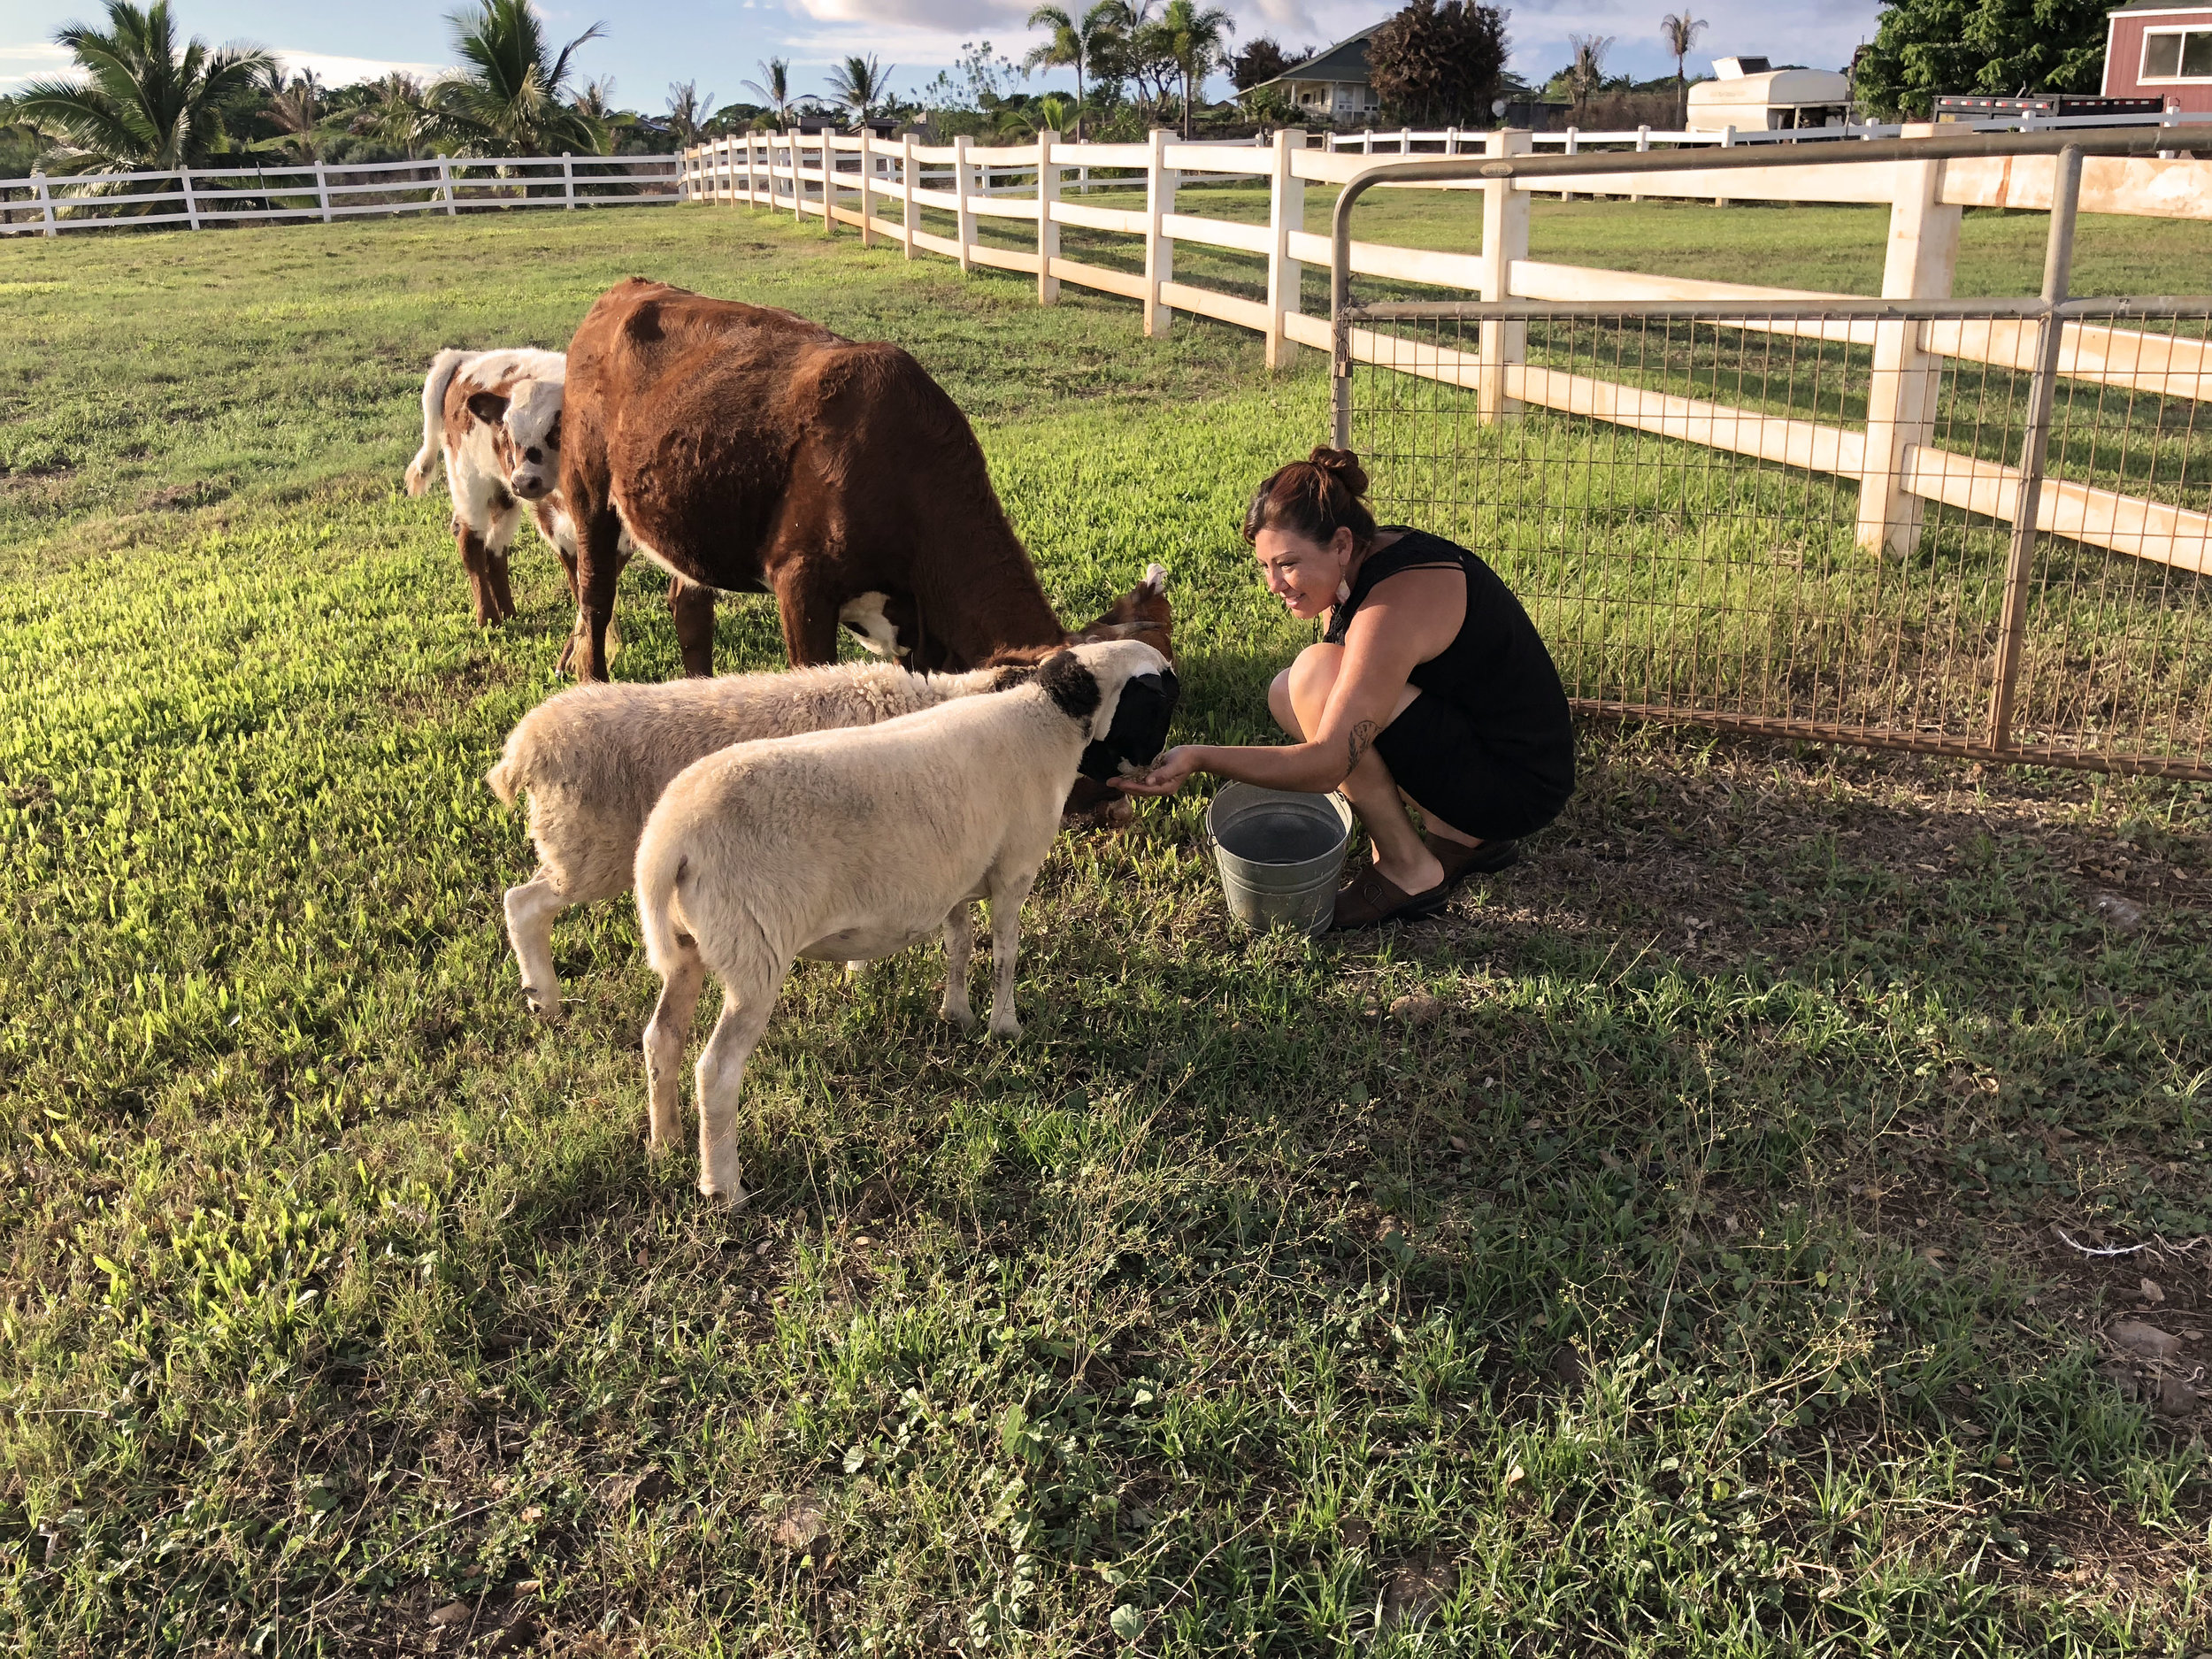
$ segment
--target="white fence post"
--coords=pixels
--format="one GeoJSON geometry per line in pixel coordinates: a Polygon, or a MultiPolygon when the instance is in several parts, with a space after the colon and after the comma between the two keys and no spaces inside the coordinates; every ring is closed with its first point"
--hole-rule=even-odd
{"type": "Polygon", "coordinates": [[[319,158],[314,165],[314,173],[320,213],[321,221],[326,224],[331,222],[332,215],[326,169],[324,165],[319,158]]]}
{"type": "Polygon", "coordinates": [[[178,175],[184,199],[190,229],[198,230],[202,227],[196,198],[191,181],[191,171],[188,166],[180,168],[178,175]]]}
{"type": "MultiPolygon", "coordinates": [[[[1509,179],[1499,179],[1483,185],[1482,299],[1494,303],[1511,298],[1512,264],[1528,257],[1531,196],[1509,179]]],[[[1507,366],[1526,361],[1526,323],[1484,322],[1478,339],[1478,412],[1480,424],[1493,424],[1515,417],[1523,405],[1507,395],[1507,366]]],[[[1529,131],[1503,129],[1487,135],[1486,153],[1494,157],[1532,153],[1532,135],[1529,131]]]]}
{"type": "Polygon", "coordinates": [[[1037,251],[1039,263],[1037,295],[1040,305],[1056,305],[1060,296],[1060,281],[1052,268],[1059,255],[1059,226],[1053,214],[1059,198],[1060,170],[1052,159],[1052,149],[1061,137],[1056,130],[1044,129],[1036,135],[1039,150],[1037,184],[1038,222],[1037,251]]]}
{"type": "MultiPolygon", "coordinates": [[[[1932,440],[1942,359],[1922,349],[1922,322],[1876,323],[1855,541],[1861,550],[1878,555],[1886,549],[1908,557],[1916,542],[1923,515],[1923,502],[1906,488],[1909,450],[1932,440]]],[[[1893,205],[1882,289],[1884,298],[1938,299],[1950,297],[1957,259],[1962,209],[1938,202],[1943,164],[1928,161],[1895,163],[1898,194],[1893,205]]],[[[1934,137],[1934,124],[1910,124],[1904,128],[1906,136],[1934,137]]]]}
{"type": "Polygon", "coordinates": [[[449,217],[455,216],[457,212],[449,157],[442,154],[438,158],[438,172],[446,213],[449,217]]]}
{"type": "Polygon", "coordinates": [[[972,250],[975,238],[975,219],[971,194],[972,184],[969,157],[972,142],[967,134],[955,136],[953,181],[956,202],[956,236],[958,265],[964,273],[973,270],[972,250]]]}
{"type": "MultiPolygon", "coordinates": [[[[1650,128],[1647,123],[1640,125],[1636,149],[1639,153],[1649,152],[1650,128]]],[[[1640,202],[1643,199],[1640,192],[1632,189],[1628,198],[1632,203],[1640,202]]]]}
{"type": "Polygon", "coordinates": [[[834,235],[836,225],[835,215],[836,196],[836,162],[833,134],[826,127],[821,133],[821,155],[823,186],[822,208],[826,237],[834,235]]]}
{"type": "Polygon", "coordinates": [[[1172,278],[1172,242],[1164,232],[1164,218],[1172,211],[1178,180],[1165,165],[1164,151],[1168,134],[1156,127],[1149,133],[1144,265],[1143,331],[1147,338],[1164,337],[1171,327],[1172,312],[1161,300],[1160,288],[1172,278]]]}
{"type": "MultiPolygon", "coordinates": [[[[1734,148],[1736,129],[1732,123],[1724,127],[1720,147],[1724,150],[1734,148]]],[[[1724,194],[1716,196],[1714,205],[1717,208],[1726,208],[1730,204],[1730,198],[1724,194]]]]}
{"type": "Polygon", "coordinates": [[[904,258],[910,261],[917,257],[916,234],[918,228],[919,208],[915,197],[918,176],[915,134],[909,131],[902,134],[901,184],[902,219],[902,242],[904,258]]]}
{"type": "MultiPolygon", "coordinates": [[[[565,188],[564,210],[573,211],[577,199],[572,152],[563,151],[562,156],[563,175],[565,188]]],[[[688,187],[687,183],[680,187],[680,195],[687,195],[688,187]]]]}
{"type": "Polygon", "coordinates": [[[57,215],[46,176],[42,171],[35,169],[32,174],[35,199],[42,210],[43,234],[50,238],[58,236],[57,215]]]}
{"type": "MultiPolygon", "coordinates": [[[[1563,154],[1571,157],[1578,154],[1578,127],[1571,124],[1566,130],[1565,142],[1563,154]]],[[[1574,198],[1573,190],[1563,190],[1560,198],[1561,202],[1571,202],[1574,198]]]]}
{"type": "Polygon", "coordinates": [[[1280,128],[1274,133],[1270,176],[1270,247],[1267,281],[1268,328],[1265,338],[1266,365],[1271,371],[1286,367],[1295,356],[1297,346],[1285,333],[1285,317],[1300,311],[1303,268],[1289,253],[1291,234],[1304,228],[1304,181],[1293,172],[1293,134],[1280,128]]]}
{"type": "Polygon", "coordinates": [[[1412,154],[1413,132],[1409,126],[1402,128],[1400,146],[1400,155],[1409,157],[1412,154]]]}
{"type": "Polygon", "coordinates": [[[860,191],[859,202],[861,242],[864,249],[872,248],[874,241],[874,223],[872,215],[874,157],[872,129],[864,123],[859,131],[860,191]]]}
{"type": "Polygon", "coordinates": [[[788,155],[790,180],[794,200],[795,226],[803,222],[804,199],[799,144],[800,134],[795,128],[787,133],[786,141],[788,155]]]}
{"type": "Polygon", "coordinates": [[[1373,150],[1374,132],[1371,126],[1364,130],[1362,135],[1362,154],[1371,155],[1373,150]]]}

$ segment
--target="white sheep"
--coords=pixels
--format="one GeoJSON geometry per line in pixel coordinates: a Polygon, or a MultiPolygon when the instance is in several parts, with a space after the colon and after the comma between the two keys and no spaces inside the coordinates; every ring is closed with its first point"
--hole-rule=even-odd
{"type": "Polygon", "coordinates": [[[734,1121],[745,1067],[795,959],[851,961],[887,956],[941,932],[949,961],[941,1013],[965,1028],[973,1023],[966,981],[972,941],[969,902],[988,900],[995,977],[989,1033],[1017,1034],[1014,990],[1019,909],[1055,840],[1064,803],[1079,771],[1098,777],[1150,761],[1164,742],[1176,686],[1166,659],[1148,644],[1126,641],[1076,646],[1048,657],[1026,683],[990,696],[956,700],[879,725],[741,744],[695,764],[673,780],[648,819],[636,852],[636,895],[648,956],[664,983],[643,1042],[654,1149],[665,1149],[677,1132],[682,1049],[707,973],[723,986],[724,1011],[697,1064],[701,1192],[742,1202],[734,1121]]]}
{"type": "Polygon", "coordinates": [[[503,803],[527,794],[530,833],[541,862],[531,880],[506,890],[503,905],[508,933],[532,1010],[546,1019],[558,1016],[562,997],[551,951],[551,931],[557,914],[569,905],[618,896],[630,887],[638,841],[649,813],[671,780],[694,763],[735,742],[872,724],[999,687],[1005,671],[988,669],[956,675],[926,675],[873,663],[655,683],[589,683],[562,692],[529,711],[510,733],[502,760],[486,774],[486,783],[503,803]]]}

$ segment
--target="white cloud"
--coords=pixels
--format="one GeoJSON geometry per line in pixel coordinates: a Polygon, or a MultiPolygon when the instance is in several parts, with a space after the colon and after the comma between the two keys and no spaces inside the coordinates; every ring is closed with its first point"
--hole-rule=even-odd
{"type": "Polygon", "coordinates": [[[427,81],[445,73],[448,65],[416,62],[380,59],[318,52],[305,49],[273,48],[273,52],[288,73],[310,68],[328,86],[341,86],[379,78],[394,72],[403,73],[427,81]]]}
{"type": "Polygon", "coordinates": [[[932,33],[948,37],[971,37],[979,30],[1023,30],[1031,6],[1018,0],[796,0],[796,9],[818,21],[892,26],[912,33],[932,33]]]}
{"type": "Polygon", "coordinates": [[[42,79],[67,73],[73,61],[70,52],[57,44],[42,43],[0,44],[0,88],[15,87],[33,79],[42,79]]]}

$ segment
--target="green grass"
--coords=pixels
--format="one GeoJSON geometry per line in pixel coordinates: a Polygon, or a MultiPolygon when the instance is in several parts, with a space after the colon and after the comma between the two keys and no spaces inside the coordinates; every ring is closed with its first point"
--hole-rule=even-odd
{"type": "MultiPolygon", "coordinates": [[[[933,1020],[935,953],[795,973],[749,1079],[742,1132],[753,1206],[732,1217],[697,1201],[687,1156],[648,1164],[637,1037],[655,987],[622,903],[566,918],[555,939],[573,1012],[550,1031],[526,1017],[497,918],[528,848],[478,781],[511,722],[541,695],[566,618],[554,561],[525,550],[513,627],[474,630],[439,501],[400,496],[422,365],[440,344],[558,343],[607,281],[639,271],[907,343],[975,415],[1001,488],[1063,611],[1081,613],[1156,557],[1173,565],[1189,735],[1259,736],[1264,679],[1308,634],[1271,611],[1233,529],[1251,480],[1323,430],[1319,365],[1269,382],[1252,339],[1201,324],[1142,342],[1130,305],[899,260],[742,212],[668,210],[0,246],[0,1614],[27,1654],[473,1652],[542,1634],[562,1653],[2186,1654],[2207,1644],[2205,1412],[2162,1416],[2100,1333],[2123,1311],[2162,1324],[2206,1361],[2208,942],[2202,792],[1605,727],[1586,733],[1581,794],[1521,866],[1417,928],[1320,947],[1233,934],[1207,867],[1195,799],[1148,807],[1125,835],[1063,842],[1027,914],[1018,1043],[956,1041],[933,1020]]],[[[642,574],[625,589],[625,677],[672,671],[667,615],[642,574]]],[[[767,601],[723,606],[724,668],[779,661],[767,601]]],[[[1726,220],[1738,277],[1784,215],[1734,209],[1726,220]]]]}

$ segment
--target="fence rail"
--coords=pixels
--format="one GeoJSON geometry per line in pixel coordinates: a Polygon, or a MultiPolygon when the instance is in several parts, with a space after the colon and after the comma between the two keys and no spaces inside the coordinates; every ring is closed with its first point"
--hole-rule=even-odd
{"type": "Polygon", "coordinates": [[[177,227],[197,230],[219,223],[314,220],[373,215],[620,205],[680,202],[678,158],[579,157],[465,158],[438,157],[413,162],[222,165],[186,169],[0,179],[0,234],[58,234],[79,230],[177,227]]]}

